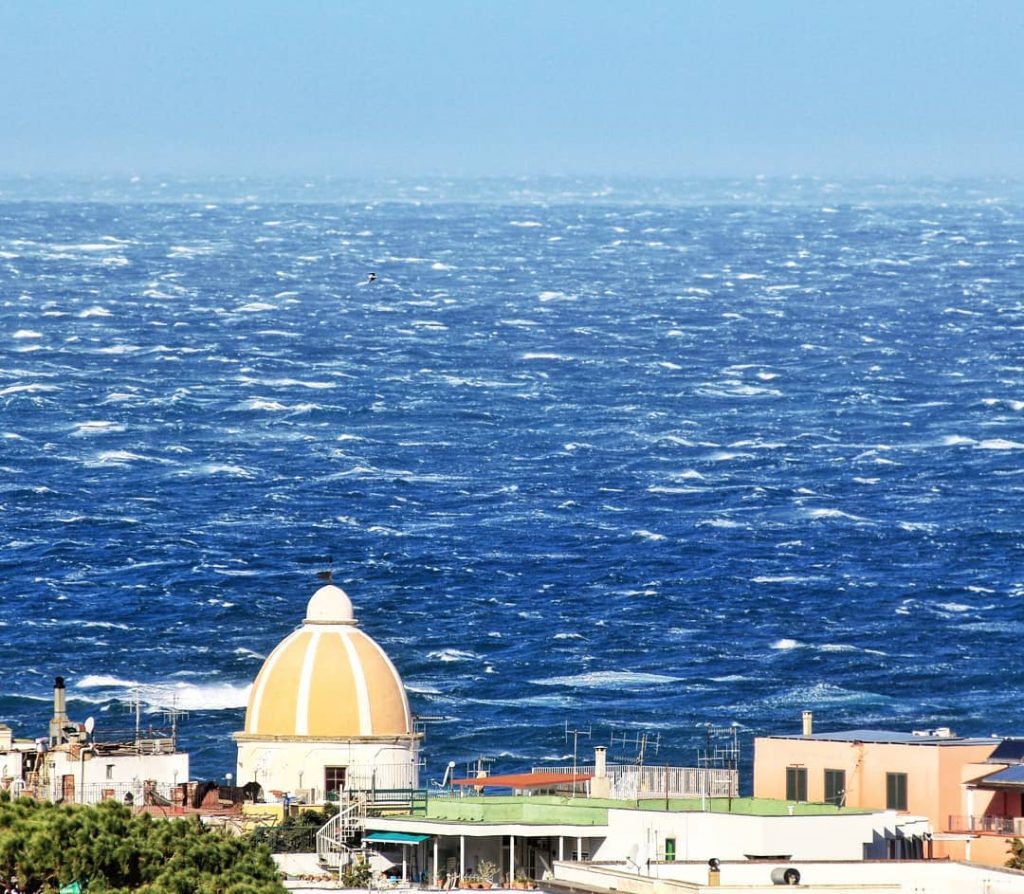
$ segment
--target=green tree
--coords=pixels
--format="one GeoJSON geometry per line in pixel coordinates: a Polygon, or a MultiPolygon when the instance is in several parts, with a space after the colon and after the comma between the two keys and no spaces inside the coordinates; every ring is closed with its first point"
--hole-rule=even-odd
{"type": "Polygon", "coordinates": [[[60,886],[78,880],[92,894],[125,894],[136,891],[146,894],[281,894],[284,890],[267,847],[255,847],[247,840],[204,828],[198,821],[183,819],[165,820],[143,815],[133,817],[129,809],[112,801],[95,806],[52,805],[23,798],[16,801],[0,801],[0,877],[17,878],[19,888],[29,894],[53,894],[60,886]]]}
{"type": "Polygon", "coordinates": [[[1018,838],[1008,839],[1007,843],[1011,846],[1007,849],[1010,856],[1004,865],[1008,868],[1019,870],[1024,870],[1024,839],[1018,838]]]}
{"type": "Polygon", "coordinates": [[[351,888],[367,888],[370,882],[372,873],[370,865],[366,859],[359,857],[348,864],[341,875],[341,882],[344,887],[351,888]]]}

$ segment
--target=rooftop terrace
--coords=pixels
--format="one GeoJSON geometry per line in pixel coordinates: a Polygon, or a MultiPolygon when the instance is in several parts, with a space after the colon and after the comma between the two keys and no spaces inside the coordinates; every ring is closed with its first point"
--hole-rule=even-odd
{"type": "MultiPolygon", "coordinates": [[[[666,798],[647,798],[639,800],[618,800],[550,795],[510,796],[475,796],[459,798],[432,798],[427,802],[426,813],[402,818],[458,823],[560,825],[607,825],[609,809],[652,811],[666,809],[666,798]]],[[[794,803],[770,799],[743,797],[706,799],[703,804],[700,799],[667,799],[667,809],[674,812],[709,812],[759,816],[812,815],[816,816],[865,813],[870,811],[817,803],[794,803]]]]}
{"type": "Polygon", "coordinates": [[[972,738],[957,736],[953,734],[939,734],[935,732],[899,732],[869,729],[856,729],[830,732],[822,732],[809,735],[796,734],[786,735],[771,735],[764,738],[781,739],[792,739],[820,741],[858,742],[880,744],[932,745],[953,746],[976,745],[991,744],[994,748],[1001,740],[990,738],[972,738]]]}

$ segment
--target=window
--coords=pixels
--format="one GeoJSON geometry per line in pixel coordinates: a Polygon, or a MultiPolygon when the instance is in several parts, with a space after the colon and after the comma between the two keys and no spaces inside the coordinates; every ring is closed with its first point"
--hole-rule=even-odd
{"type": "Polygon", "coordinates": [[[330,766],[324,767],[325,773],[325,782],[324,789],[327,800],[337,800],[345,788],[346,774],[347,767],[330,766]]]}
{"type": "Polygon", "coordinates": [[[907,790],[907,773],[886,773],[886,805],[887,809],[904,811],[908,809],[907,790]]]}
{"type": "Polygon", "coordinates": [[[105,769],[106,773],[105,778],[108,780],[113,780],[114,776],[114,764],[106,764],[105,769]]]}
{"type": "Polygon", "coordinates": [[[840,807],[846,806],[846,774],[844,770],[828,769],[824,769],[824,802],[840,807]]]}
{"type": "Polygon", "coordinates": [[[786,800],[795,801],[807,801],[807,771],[806,767],[791,766],[786,768],[786,800]]]}
{"type": "Polygon", "coordinates": [[[666,838],[665,841],[664,857],[665,861],[674,861],[676,858],[676,838],[666,838]]]}

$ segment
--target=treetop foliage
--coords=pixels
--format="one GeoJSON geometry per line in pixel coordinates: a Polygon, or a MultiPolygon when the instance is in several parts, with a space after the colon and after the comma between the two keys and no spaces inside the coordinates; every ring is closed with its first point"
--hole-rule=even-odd
{"type": "Polygon", "coordinates": [[[195,819],[157,819],[145,814],[134,817],[129,809],[111,800],[95,806],[58,805],[22,798],[16,801],[0,801],[0,890],[15,888],[26,894],[53,894],[62,886],[78,880],[87,894],[126,894],[130,891],[148,894],[283,894],[284,890],[267,847],[253,847],[247,840],[205,828],[195,819]]]}

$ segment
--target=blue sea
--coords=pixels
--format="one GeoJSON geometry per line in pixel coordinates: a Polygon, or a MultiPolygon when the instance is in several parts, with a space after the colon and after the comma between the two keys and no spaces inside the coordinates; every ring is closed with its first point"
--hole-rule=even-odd
{"type": "Polygon", "coordinates": [[[903,730],[950,726],[960,734],[1024,734],[1024,190],[1007,182],[503,180],[341,181],[135,179],[0,180],[0,718],[20,736],[45,736],[54,675],[67,677],[72,718],[94,716],[99,736],[131,730],[134,693],[142,700],[144,725],[164,725],[174,704],[195,777],[220,778],[235,769],[231,733],[242,728],[247,689],[265,656],[298,622],[325,569],[351,595],[360,624],[389,651],[427,728],[425,780],[486,755],[500,772],[572,760],[565,728],[586,730],[579,752],[614,741],[613,758],[633,758],[637,736],[648,735],[647,763],[694,764],[708,725],[739,725],[747,790],[752,735],[799,731],[801,710],[814,710],[817,730],[872,726],[903,730]]]}

